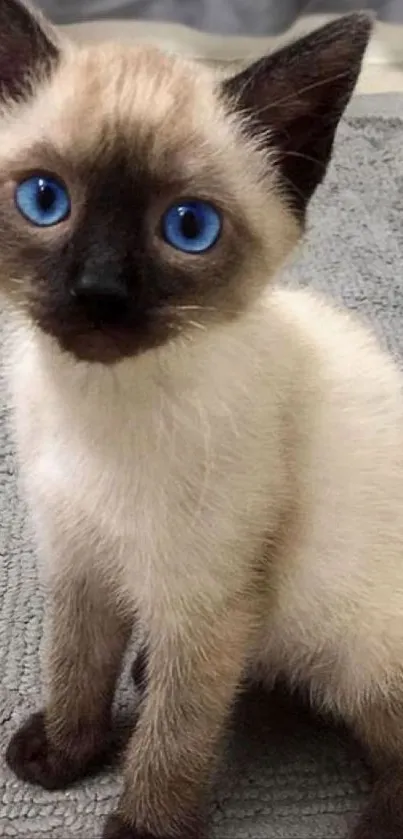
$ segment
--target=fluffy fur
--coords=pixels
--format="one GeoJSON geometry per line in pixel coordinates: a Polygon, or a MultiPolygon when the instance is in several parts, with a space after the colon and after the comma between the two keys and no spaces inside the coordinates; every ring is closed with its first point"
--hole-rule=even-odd
{"type": "Polygon", "coordinates": [[[402,765],[403,557],[403,406],[400,372],[359,324],[306,291],[290,292],[268,282],[299,237],[307,204],[327,165],[338,121],[354,85],[371,25],[364,16],[352,16],[223,84],[210,73],[152,48],[108,46],[77,49],[59,45],[20,2],[9,0],[0,12],[1,36],[8,50],[23,56],[22,89],[4,84],[0,147],[0,269],[3,292],[11,308],[10,380],[21,469],[49,587],[48,701],[45,712],[33,716],[10,742],[7,759],[20,777],[55,789],[93,768],[106,748],[112,698],[121,660],[135,622],[145,649],[145,682],[138,723],[128,747],[124,765],[125,785],[120,807],[104,829],[109,839],[201,839],[202,803],[233,701],[246,673],[270,681],[280,674],[310,690],[313,702],[344,718],[377,759],[384,774],[372,800],[372,815],[357,826],[356,837],[368,839],[403,835],[402,790],[390,768],[402,765]],[[179,193],[214,199],[224,216],[223,234],[215,250],[196,258],[172,251],[157,232],[160,213],[179,193]],[[47,230],[30,227],[13,206],[15,184],[27,171],[54,171],[68,183],[73,203],[70,219],[47,230]],[[112,275],[123,253],[129,277],[125,290],[128,315],[123,324],[93,324],[68,293],[83,265],[94,276],[112,275]]]}

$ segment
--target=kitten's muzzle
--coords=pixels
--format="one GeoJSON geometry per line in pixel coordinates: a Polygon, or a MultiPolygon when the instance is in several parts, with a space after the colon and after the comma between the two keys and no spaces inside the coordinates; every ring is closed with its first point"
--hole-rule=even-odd
{"type": "Polygon", "coordinates": [[[98,327],[107,326],[119,326],[125,322],[130,302],[128,290],[123,280],[118,277],[111,277],[107,275],[99,276],[84,273],[75,281],[70,290],[70,294],[85,315],[89,322],[98,327]]]}

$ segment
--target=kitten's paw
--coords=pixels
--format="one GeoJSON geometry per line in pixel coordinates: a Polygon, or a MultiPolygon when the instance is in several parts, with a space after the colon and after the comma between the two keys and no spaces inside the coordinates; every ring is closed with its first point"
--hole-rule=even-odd
{"type": "Polygon", "coordinates": [[[6,760],[8,765],[20,780],[41,786],[49,790],[61,789],[73,783],[81,777],[91,771],[100,761],[102,752],[97,752],[100,756],[98,761],[92,731],[88,737],[82,736],[79,740],[72,742],[70,755],[54,747],[49,741],[46,731],[44,712],[39,712],[32,715],[13,736],[6,751],[6,760]]]}
{"type": "Polygon", "coordinates": [[[356,826],[351,835],[350,839],[398,839],[402,836],[401,832],[397,833],[387,825],[381,825],[359,822],[356,826]]]}
{"type": "Polygon", "coordinates": [[[352,832],[350,839],[401,839],[403,835],[403,769],[400,765],[383,773],[374,784],[367,806],[359,818],[352,832]]]}
{"type": "Polygon", "coordinates": [[[104,830],[102,835],[102,839],[151,839],[144,834],[141,834],[134,828],[127,824],[117,815],[113,815],[107,818],[104,830]]]}
{"type": "Polygon", "coordinates": [[[152,834],[146,831],[139,830],[127,823],[118,814],[113,814],[108,818],[102,835],[102,839],[205,839],[204,834],[202,834],[198,828],[190,828],[186,827],[181,833],[175,832],[175,835],[171,834],[157,834],[152,834]]]}

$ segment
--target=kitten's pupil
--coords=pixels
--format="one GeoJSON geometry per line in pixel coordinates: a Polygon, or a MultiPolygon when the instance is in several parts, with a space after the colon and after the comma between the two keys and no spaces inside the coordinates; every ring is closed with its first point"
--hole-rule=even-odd
{"type": "Polygon", "coordinates": [[[185,238],[190,239],[196,238],[200,232],[200,224],[197,218],[195,213],[191,210],[187,210],[183,215],[181,220],[182,232],[185,238]]]}
{"type": "Polygon", "coordinates": [[[54,188],[50,185],[43,181],[39,181],[38,186],[37,200],[38,206],[41,211],[45,213],[52,209],[53,206],[56,199],[56,194],[54,188]]]}

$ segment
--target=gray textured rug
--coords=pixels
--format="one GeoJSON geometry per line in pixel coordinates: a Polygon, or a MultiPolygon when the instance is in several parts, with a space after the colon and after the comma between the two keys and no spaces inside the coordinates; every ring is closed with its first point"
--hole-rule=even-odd
{"type": "MultiPolygon", "coordinates": [[[[368,318],[389,348],[403,359],[403,96],[357,98],[340,129],[333,166],[311,209],[311,228],[304,251],[286,275],[289,283],[312,283],[368,318]]],[[[330,839],[345,836],[348,824],[365,800],[369,781],[358,750],[342,732],[310,717],[302,707],[281,697],[252,696],[240,708],[222,776],[217,783],[212,815],[213,839],[330,839]]],[[[7,400],[2,383],[0,387],[0,720],[0,748],[2,753],[12,731],[40,700],[39,646],[42,618],[42,602],[36,571],[36,565],[24,509],[17,495],[13,450],[8,428],[7,400]]],[[[120,787],[119,774],[111,770],[66,792],[48,793],[17,782],[0,759],[0,836],[31,839],[96,839],[103,816],[113,807],[120,787]]],[[[119,713],[128,712],[136,699],[124,680],[118,697],[119,713]]]]}

